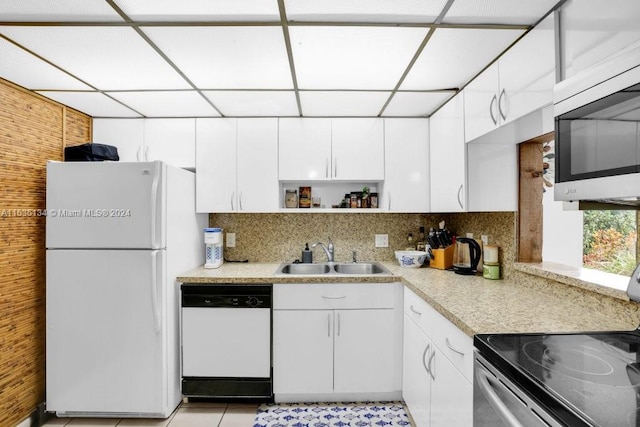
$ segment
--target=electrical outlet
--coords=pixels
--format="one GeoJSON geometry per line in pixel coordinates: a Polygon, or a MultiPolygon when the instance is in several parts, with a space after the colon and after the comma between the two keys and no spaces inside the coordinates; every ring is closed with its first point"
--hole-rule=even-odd
{"type": "Polygon", "coordinates": [[[236,233],[228,233],[230,232],[226,233],[226,247],[231,248],[235,247],[236,245],[236,233]]]}
{"type": "Polygon", "coordinates": [[[466,233],[466,237],[472,239],[473,239],[473,233],[466,233]]]}
{"type": "Polygon", "coordinates": [[[483,245],[487,245],[489,242],[489,236],[485,235],[481,235],[481,240],[483,244],[483,245]]]}
{"type": "Polygon", "coordinates": [[[389,234],[375,234],[375,247],[381,247],[385,248],[389,246],[388,235],[389,234]]]}

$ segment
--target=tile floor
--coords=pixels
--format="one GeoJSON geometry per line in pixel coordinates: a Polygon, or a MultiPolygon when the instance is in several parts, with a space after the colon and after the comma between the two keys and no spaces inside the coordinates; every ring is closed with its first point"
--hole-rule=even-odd
{"type": "Polygon", "coordinates": [[[116,426],[121,427],[142,427],[146,426],[151,427],[252,427],[257,412],[258,404],[199,403],[184,403],[168,418],[163,420],[153,419],[103,419],[81,418],[50,418],[43,427],[57,427],[61,426],[76,427],[99,427],[103,426],[112,427],[116,426]]]}

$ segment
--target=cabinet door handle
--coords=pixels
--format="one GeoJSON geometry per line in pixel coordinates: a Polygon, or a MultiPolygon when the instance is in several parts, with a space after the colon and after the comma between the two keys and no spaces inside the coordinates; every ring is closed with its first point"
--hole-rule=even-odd
{"type": "Polygon", "coordinates": [[[139,163],[141,160],[140,161],[141,151],[141,147],[138,147],[137,151],[136,152],[136,159],[139,163]]]}
{"type": "Polygon", "coordinates": [[[232,192],[231,199],[230,198],[231,206],[231,211],[234,211],[234,200],[235,192],[232,192]]]}
{"type": "Polygon", "coordinates": [[[504,121],[506,121],[506,115],[503,111],[502,106],[502,100],[504,95],[505,97],[506,93],[504,88],[503,88],[498,99],[498,100],[497,104],[499,113],[503,120],[504,121]]]}
{"type": "Polygon", "coordinates": [[[144,161],[148,162],[149,160],[149,148],[148,145],[145,149],[144,156],[144,161]]]}
{"type": "Polygon", "coordinates": [[[420,316],[422,315],[422,313],[416,310],[413,305],[410,305],[410,310],[414,313],[420,316]]]}
{"type": "Polygon", "coordinates": [[[334,178],[337,178],[337,157],[334,157],[334,178]]]}
{"type": "Polygon", "coordinates": [[[464,209],[463,202],[462,204],[461,197],[461,193],[463,189],[463,184],[461,184],[458,190],[457,195],[457,200],[459,205],[461,209],[464,209]]]}
{"type": "Polygon", "coordinates": [[[243,210],[242,201],[242,192],[240,192],[239,197],[239,210],[241,211],[243,210]]]}
{"type": "Polygon", "coordinates": [[[435,377],[434,368],[432,368],[432,362],[435,362],[435,348],[434,350],[431,354],[428,364],[428,371],[433,381],[434,379],[434,382],[436,378],[435,377]]]}
{"type": "Polygon", "coordinates": [[[328,337],[332,336],[331,335],[331,314],[329,314],[327,315],[328,325],[328,337]]]}
{"type": "Polygon", "coordinates": [[[431,375],[429,371],[429,368],[427,364],[426,357],[431,345],[429,342],[425,348],[423,352],[422,359],[422,363],[425,369],[425,371],[431,375]]]}
{"type": "Polygon", "coordinates": [[[337,313],[337,335],[339,338],[341,329],[340,313],[337,313]]]}
{"type": "Polygon", "coordinates": [[[388,210],[391,210],[391,200],[390,193],[391,192],[387,193],[388,203],[388,210]]]}
{"type": "Polygon", "coordinates": [[[329,158],[326,158],[325,161],[325,178],[329,178],[329,158]]]}
{"type": "Polygon", "coordinates": [[[498,121],[493,112],[494,107],[494,103],[498,102],[497,101],[497,95],[493,94],[495,95],[491,98],[489,113],[490,111],[490,116],[495,126],[496,124],[497,126],[498,121]]]}
{"type": "Polygon", "coordinates": [[[324,296],[324,295],[320,298],[334,300],[339,299],[343,299],[347,297],[345,296],[324,296]]]}
{"type": "Polygon", "coordinates": [[[455,348],[451,345],[449,339],[447,338],[449,337],[445,338],[445,343],[448,348],[452,351],[462,356],[466,355],[465,354],[464,352],[459,350],[455,348]]]}

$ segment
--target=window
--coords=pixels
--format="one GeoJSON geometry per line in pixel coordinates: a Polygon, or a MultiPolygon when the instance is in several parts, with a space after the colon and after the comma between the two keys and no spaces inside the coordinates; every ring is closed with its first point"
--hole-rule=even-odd
{"type": "Polygon", "coordinates": [[[632,274],[636,265],[637,229],[637,218],[636,211],[616,210],[594,210],[583,212],[583,267],[628,276],[632,274]]]}

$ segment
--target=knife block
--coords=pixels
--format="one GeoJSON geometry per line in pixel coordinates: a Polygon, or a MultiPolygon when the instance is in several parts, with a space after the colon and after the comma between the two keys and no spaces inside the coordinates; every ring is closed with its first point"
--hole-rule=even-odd
{"type": "Polygon", "coordinates": [[[430,267],[445,270],[453,267],[453,261],[454,251],[455,245],[449,245],[448,247],[441,249],[432,249],[433,255],[433,259],[430,260],[430,267]]]}

